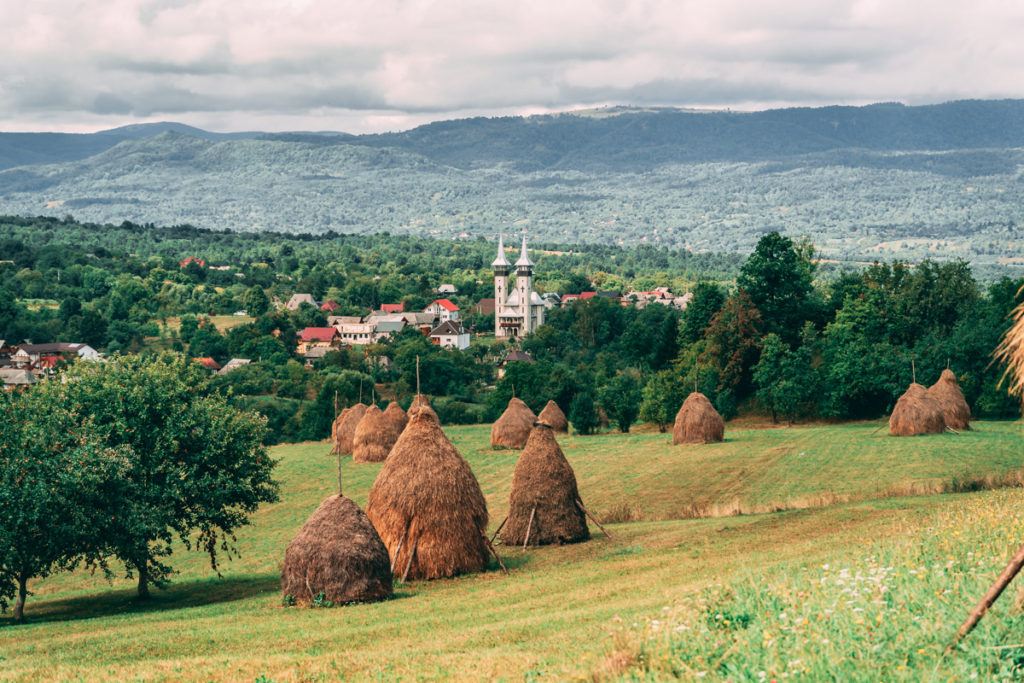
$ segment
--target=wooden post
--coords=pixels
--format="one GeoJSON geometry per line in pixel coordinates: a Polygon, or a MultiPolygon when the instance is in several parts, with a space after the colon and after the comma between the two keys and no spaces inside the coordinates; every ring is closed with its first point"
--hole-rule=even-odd
{"type": "Polygon", "coordinates": [[[498,562],[501,569],[505,575],[508,575],[509,573],[507,569],[503,563],[500,557],[497,553],[491,541],[483,531],[480,531],[491,553],[493,553],[498,562]]]}
{"type": "Polygon", "coordinates": [[[341,453],[339,449],[336,456],[337,468],[337,473],[338,493],[339,499],[342,495],[342,468],[341,461],[342,463],[341,453]]]}
{"type": "Polygon", "coordinates": [[[421,385],[420,382],[420,358],[418,354],[416,357],[416,394],[419,398],[421,385]]]}
{"type": "Polygon", "coordinates": [[[912,380],[915,384],[916,382],[916,369],[914,359],[912,359],[912,380]]]}
{"type": "Polygon", "coordinates": [[[1018,573],[1024,565],[1024,544],[1017,551],[1007,566],[971,612],[966,620],[959,628],[951,644],[947,647],[947,651],[953,650],[960,641],[969,634],[995,601],[1018,573]]]}
{"type": "Polygon", "coordinates": [[[404,571],[401,579],[401,583],[405,583],[406,579],[411,567],[412,562],[416,552],[418,545],[418,535],[415,540],[404,571]]]}
{"type": "Polygon", "coordinates": [[[361,378],[360,380],[359,397],[359,403],[363,402],[362,401],[363,382],[361,378]]]}
{"type": "Polygon", "coordinates": [[[578,498],[576,501],[577,506],[581,509],[588,518],[591,519],[610,540],[612,537],[609,533],[591,513],[587,510],[578,498]]]}
{"type": "Polygon", "coordinates": [[[391,562],[391,570],[393,574],[395,566],[402,547],[407,536],[412,522],[412,518],[411,517],[407,524],[405,530],[402,536],[396,549],[395,554],[391,562]]]}
{"type": "Polygon", "coordinates": [[[490,538],[491,543],[496,537],[507,521],[508,517],[507,515],[499,525],[494,534],[490,538]]]}
{"type": "Polygon", "coordinates": [[[531,529],[533,521],[535,516],[536,508],[536,503],[532,509],[528,524],[524,541],[523,546],[524,551],[527,548],[531,529]]]}

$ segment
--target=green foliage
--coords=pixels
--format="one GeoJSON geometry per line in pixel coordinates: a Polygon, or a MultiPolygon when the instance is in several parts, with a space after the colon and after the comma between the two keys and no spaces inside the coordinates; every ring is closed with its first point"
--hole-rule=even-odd
{"type": "Polygon", "coordinates": [[[660,432],[664,432],[674,422],[675,416],[685,398],[684,383],[679,379],[675,370],[667,369],[656,373],[642,389],[639,416],[641,420],[656,423],[660,432]]]}
{"type": "Polygon", "coordinates": [[[775,231],[771,231],[762,237],[745,264],[741,267],[737,282],[738,287],[749,295],[751,303],[759,310],[765,332],[777,334],[790,343],[794,342],[805,321],[818,319],[822,305],[812,285],[815,270],[813,245],[808,241],[797,244],[775,231]]]}
{"type": "Polygon", "coordinates": [[[622,432],[627,433],[640,412],[641,392],[641,385],[635,376],[629,373],[621,373],[613,378],[610,382],[602,387],[599,392],[599,404],[608,416],[610,421],[616,424],[622,432]]]}
{"type": "Polygon", "coordinates": [[[56,397],[63,409],[80,416],[81,423],[92,425],[101,444],[125,450],[127,481],[115,500],[120,512],[102,527],[104,548],[123,562],[129,574],[138,574],[140,596],[148,596],[148,584],[164,585],[172,569],[164,561],[171,553],[171,541],[176,535],[186,546],[207,552],[216,571],[219,552],[231,557],[233,532],[248,523],[248,517],[261,503],[277,501],[277,486],[270,475],[275,463],[268,456],[263,446],[265,428],[263,418],[231,408],[223,397],[209,391],[206,370],[177,354],[162,354],[145,357],[116,356],[105,363],[78,362],[70,367],[56,397]]]}
{"type": "Polygon", "coordinates": [[[811,349],[806,343],[795,350],[790,348],[773,332],[764,338],[760,359],[753,372],[753,381],[757,389],[756,394],[761,406],[769,410],[775,423],[780,414],[792,422],[803,413],[811,412],[810,405],[818,395],[817,369],[812,366],[811,349]]]}
{"type": "Polygon", "coordinates": [[[597,414],[593,395],[588,388],[576,394],[571,403],[567,417],[576,433],[582,435],[588,435],[594,433],[601,424],[597,414]]]}

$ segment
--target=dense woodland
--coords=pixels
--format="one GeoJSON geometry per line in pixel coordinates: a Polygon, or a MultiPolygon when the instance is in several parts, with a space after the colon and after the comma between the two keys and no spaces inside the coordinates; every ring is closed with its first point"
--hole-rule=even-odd
{"type": "Polygon", "coordinates": [[[600,428],[598,407],[615,427],[626,430],[639,420],[668,426],[686,393],[697,387],[727,416],[756,411],[778,420],[875,418],[886,414],[916,372],[917,382],[932,383],[947,364],[957,375],[976,416],[997,417],[1018,414],[1018,405],[997,385],[1001,372],[990,360],[1024,280],[1005,277],[980,285],[967,262],[877,263],[859,270],[840,270],[818,262],[812,245],[771,232],[745,257],[640,247],[532,244],[539,292],[573,293],[589,289],[645,290],[664,285],[678,293],[695,292],[686,312],[655,304],[640,309],[597,297],[548,312],[547,325],[519,344],[537,363],[511,363],[504,378],[497,381],[496,367],[510,347],[493,339],[493,317],[470,312],[480,298],[493,296],[490,267],[496,243],[480,239],[445,241],[384,234],[360,236],[214,232],[190,227],[82,224],[71,218],[0,218],[0,340],[85,342],[106,353],[175,350],[192,357],[249,358],[255,362],[209,382],[235,405],[256,410],[268,417],[267,443],[327,437],[335,407],[383,396],[409,404],[415,389],[416,358],[420,357],[422,392],[432,395],[443,422],[458,423],[494,420],[514,392],[537,410],[553,397],[583,433],[600,428]],[[383,303],[405,302],[407,311],[424,308],[440,283],[455,283],[466,326],[479,332],[468,352],[440,350],[418,332],[408,330],[390,342],[334,351],[309,369],[294,352],[296,330],[326,324],[326,313],[307,305],[294,312],[273,306],[299,291],[339,303],[339,314],[365,315],[383,303]],[[188,255],[204,259],[206,265],[179,265],[188,255]]]}

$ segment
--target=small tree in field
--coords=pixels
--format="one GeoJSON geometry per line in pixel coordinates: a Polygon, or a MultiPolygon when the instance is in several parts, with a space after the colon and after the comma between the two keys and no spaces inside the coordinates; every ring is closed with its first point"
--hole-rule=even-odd
{"type": "Polygon", "coordinates": [[[664,433],[673,422],[681,402],[679,387],[680,383],[673,368],[657,372],[647,383],[641,393],[642,398],[639,415],[641,420],[657,423],[659,432],[664,433]]]}
{"type": "Polygon", "coordinates": [[[613,378],[606,386],[602,387],[600,394],[600,404],[611,420],[615,422],[621,432],[628,433],[631,425],[636,419],[640,409],[641,389],[639,382],[632,374],[622,373],[613,378]]]}
{"type": "Polygon", "coordinates": [[[79,422],[79,416],[57,408],[49,401],[44,386],[20,396],[0,393],[0,552],[0,608],[5,610],[10,599],[15,598],[14,622],[23,622],[29,581],[75,565],[82,559],[97,559],[100,550],[97,530],[106,516],[110,490],[117,490],[126,459],[124,453],[102,446],[79,422]]]}
{"type": "Polygon", "coordinates": [[[600,423],[595,407],[593,396],[588,390],[583,390],[572,399],[568,419],[578,434],[585,435],[592,434],[598,427],[600,423]]]}
{"type": "Polygon", "coordinates": [[[127,465],[128,483],[113,502],[117,510],[102,530],[105,550],[124,562],[129,576],[137,575],[139,597],[149,597],[149,584],[163,585],[172,570],[163,559],[169,556],[175,535],[186,546],[207,552],[216,571],[219,550],[231,556],[235,530],[248,523],[248,517],[261,503],[277,501],[277,483],[270,478],[274,464],[263,447],[265,418],[231,408],[222,397],[209,391],[207,373],[200,365],[174,353],[149,357],[116,356],[105,363],[76,363],[68,372],[60,393],[67,409],[89,418],[103,444],[116,448],[127,447],[130,460],[127,465]]]}

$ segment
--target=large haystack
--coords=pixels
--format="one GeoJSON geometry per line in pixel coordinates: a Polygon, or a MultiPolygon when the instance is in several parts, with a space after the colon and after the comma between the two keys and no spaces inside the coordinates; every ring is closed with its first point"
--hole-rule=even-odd
{"type": "Polygon", "coordinates": [[[935,398],[931,396],[925,387],[915,382],[911,384],[906,392],[898,399],[889,421],[891,435],[902,436],[910,436],[925,434],[941,433],[945,431],[945,423],[942,406],[935,398]]]}
{"type": "Polygon", "coordinates": [[[955,374],[950,369],[945,369],[941,374],[939,380],[928,389],[928,393],[940,404],[946,426],[956,430],[970,430],[970,409],[958,384],[955,374]]]}
{"type": "Polygon", "coordinates": [[[411,420],[417,414],[422,411],[432,415],[437,419],[436,413],[432,408],[428,397],[419,393],[413,400],[407,412],[408,418],[411,420]]]}
{"type": "Polygon", "coordinates": [[[384,416],[397,427],[399,433],[404,429],[408,422],[408,417],[406,413],[397,402],[390,402],[384,412],[384,416]]]}
{"type": "Polygon", "coordinates": [[[491,448],[508,448],[519,449],[523,448],[533,427],[536,417],[526,403],[519,399],[512,397],[506,409],[497,421],[492,425],[491,436],[491,448]]]}
{"type": "Polygon", "coordinates": [[[697,392],[692,392],[685,400],[676,416],[673,431],[673,444],[690,444],[718,442],[724,440],[724,420],[704,394],[697,392]]]}
{"type": "Polygon", "coordinates": [[[399,422],[394,419],[394,414],[389,416],[375,405],[371,405],[368,409],[356,428],[353,440],[353,463],[383,462],[400,435],[404,426],[399,426],[399,422]]]}
{"type": "Polygon", "coordinates": [[[352,453],[355,430],[368,408],[365,404],[359,403],[342,411],[332,428],[335,446],[333,453],[352,453]]]}
{"type": "Polygon", "coordinates": [[[392,595],[392,578],[387,550],[369,519],[352,500],[343,496],[333,496],[323,501],[286,548],[281,582],[283,594],[293,597],[297,604],[310,604],[320,594],[334,604],[382,600],[392,595]]]}
{"type": "Polygon", "coordinates": [[[514,470],[510,498],[509,514],[502,531],[501,538],[506,545],[538,545],[571,543],[589,539],[590,535],[585,516],[577,503],[579,496],[575,475],[558,444],[552,428],[539,422],[533,429],[514,470]]]}
{"type": "Polygon", "coordinates": [[[488,521],[486,503],[479,485],[469,466],[443,432],[438,422],[429,415],[421,413],[411,420],[392,450],[368,494],[367,515],[377,529],[393,560],[395,576],[403,576],[408,568],[408,576],[415,579],[445,577],[484,569],[489,559],[484,534],[488,521]]]}
{"type": "Polygon", "coordinates": [[[547,425],[558,432],[568,433],[568,421],[565,415],[558,405],[553,400],[549,400],[545,407],[538,416],[537,421],[547,425]]]}

